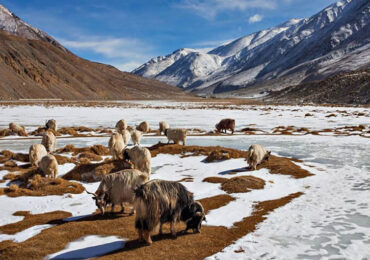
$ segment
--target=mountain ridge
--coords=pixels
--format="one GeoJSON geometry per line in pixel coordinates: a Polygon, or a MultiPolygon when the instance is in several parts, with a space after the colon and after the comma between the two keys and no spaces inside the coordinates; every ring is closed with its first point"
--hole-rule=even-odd
{"type": "Polygon", "coordinates": [[[0,85],[0,100],[35,99],[43,99],[88,100],[166,99],[170,96],[173,99],[184,99],[194,96],[186,94],[177,88],[155,80],[148,79],[129,73],[120,71],[112,66],[86,60],[75,55],[47,34],[40,30],[27,24],[6,8],[0,5],[0,74],[1,78],[0,85]]]}
{"type": "MultiPolygon", "coordinates": [[[[277,26],[250,34],[239,38],[229,43],[221,45],[206,53],[197,50],[191,51],[185,55],[175,55],[176,51],[156,61],[152,59],[150,63],[146,63],[133,71],[133,73],[143,76],[156,79],[200,94],[222,93],[247,88],[254,89],[258,93],[262,88],[266,91],[279,89],[314,79],[324,78],[345,70],[335,69],[330,61],[338,65],[337,58],[346,58],[343,62],[347,62],[349,53],[363,48],[362,56],[366,57],[369,53],[370,45],[370,27],[369,23],[370,17],[370,4],[365,0],[344,0],[331,5],[309,18],[297,19],[292,19],[277,26]]],[[[369,60],[365,58],[361,61],[357,60],[351,70],[357,69],[363,66],[369,66],[369,60]]],[[[349,68],[343,64],[338,68],[349,68]]]]}

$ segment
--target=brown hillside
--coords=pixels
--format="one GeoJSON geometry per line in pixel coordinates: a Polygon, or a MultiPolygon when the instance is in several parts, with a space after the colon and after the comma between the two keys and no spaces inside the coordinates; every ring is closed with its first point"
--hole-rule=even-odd
{"type": "Polygon", "coordinates": [[[126,72],[122,72],[111,66],[88,61],[78,57],[71,53],[55,46],[50,43],[38,40],[32,40],[11,35],[0,30],[0,100],[8,100],[44,98],[59,98],[69,100],[108,100],[131,99],[182,99],[190,96],[179,89],[154,80],[146,79],[126,72]]]}

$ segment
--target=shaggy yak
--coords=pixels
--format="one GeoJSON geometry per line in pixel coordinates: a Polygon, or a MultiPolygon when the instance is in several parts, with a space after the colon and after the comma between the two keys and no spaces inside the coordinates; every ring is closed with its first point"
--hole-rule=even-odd
{"type": "Polygon", "coordinates": [[[227,118],[228,119],[223,119],[217,124],[215,126],[218,132],[220,132],[224,131],[225,134],[227,130],[229,130],[233,133],[232,134],[234,133],[235,125],[235,121],[236,120],[227,118]]]}
{"type": "Polygon", "coordinates": [[[182,221],[186,223],[187,225],[185,232],[191,228],[194,232],[201,232],[201,223],[205,218],[205,214],[202,205],[198,202],[193,200],[193,196],[182,184],[173,181],[157,180],[152,180],[142,185],[135,190],[135,199],[134,203],[136,211],[136,215],[135,226],[138,232],[139,240],[145,240],[148,244],[152,244],[151,236],[155,230],[159,227],[159,232],[162,233],[162,225],[165,223],[170,222],[171,228],[171,233],[175,238],[176,234],[175,226],[176,222],[182,221]]]}

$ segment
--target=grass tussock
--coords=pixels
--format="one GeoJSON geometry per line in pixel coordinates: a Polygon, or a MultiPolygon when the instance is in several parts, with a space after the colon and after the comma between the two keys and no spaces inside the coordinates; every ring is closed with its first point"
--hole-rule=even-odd
{"type": "Polygon", "coordinates": [[[73,153],[74,157],[75,156],[81,153],[86,152],[92,153],[97,155],[104,156],[109,155],[109,149],[106,147],[102,145],[94,145],[90,147],[88,147],[78,148],[71,144],[69,144],[62,148],[57,149],[56,153],[73,153]]]}
{"type": "Polygon", "coordinates": [[[215,177],[211,176],[213,177],[208,177],[204,179],[203,178],[203,182],[214,183],[223,183],[229,179],[222,177],[215,177]]]}
{"type": "Polygon", "coordinates": [[[223,182],[221,186],[222,190],[223,190],[229,194],[232,193],[244,193],[249,192],[254,189],[263,189],[265,185],[265,181],[262,179],[252,176],[238,176],[227,180],[223,182]]]}
{"type": "Polygon", "coordinates": [[[82,158],[86,158],[90,160],[91,161],[100,161],[104,159],[101,156],[91,152],[83,152],[79,154],[78,158],[81,160],[82,158]]]}
{"type": "Polygon", "coordinates": [[[296,162],[300,162],[302,161],[296,159],[290,158],[280,157],[272,155],[271,155],[268,161],[264,161],[264,162],[257,166],[257,170],[261,169],[262,168],[268,168],[271,174],[276,174],[289,175],[295,178],[304,178],[310,176],[314,175],[313,174],[294,163],[294,161],[296,162]]]}
{"type": "Polygon", "coordinates": [[[72,163],[76,164],[77,163],[77,159],[74,157],[68,157],[56,154],[54,154],[55,157],[58,163],[58,165],[62,165],[66,163],[72,163]]]}
{"type": "Polygon", "coordinates": [[[78,165],[70,171],[63,176],[64,179],[69,180],[73,180],[89,182],[93,182],[100,181],[102,177],[110,173],[118,171],[125,169],[132,169],[132,164],[124,160],[106,160],[102,163],[90,164],[82,164],[78,165]]]}
{"type": "Polygon", "coordinates": [[[38,136],[43,136],[46,132],[48,130],[52,132],[55,136],[59,136],[62,135],[58,132],[52,129],[48,129],[45,127],[41,127],[40,125],[40,127],[33,131],[29,133],[29,135],[38,136]]]}
{"type": "MultiPolygon", "coordinates": [[[[21,243],[17,243],[10,241],[4,241],[0,243],[0,247],[1,255],[3,260],[12,259],[41,259],[49,254],[57,252],[65,248],[68,243],[87,235],[94,235],[109,236],[114,235],[127,238],[128,240],[123,249],[113,252],[101,257],[101,259],[183,259],[201,259],[219,252],[234,241],[254,231],[258,225],[266,219],[267,215],[276,209],[285,205],[295,198],[299,197],[303,193],[296,193],[279,199],[261,202],[257,203],[254,207],[253,213],[241,221],[234,224],[235,228],[230,229],[218,226],[203,226],[200,234],[183,234],[179,231],[184,229],[184,225],[180,224],[176,226],[178,232],[176,240],[171,238],[168,224],[163,226],[164,235],[153,235],[153,244],[149,247],[137,241],[137,234],[134,227],[134,216],[129,216],[117,217],[117,215],[110,215],[104,216],[96,215],[72,222],[67,222],[54,226],[27,240],[21,243]]],[[[228,194],[200,200],[204,207],[206,212],[224,205],[233,199],[228,194]]]]}
{"type": "MultiPolygon", "coordinates": [[[[160,142],[157,144],[149,147],[152,157],[155,157],[156,155],[161,153],[166,154],[181,154],[184,156],[197,156],[201,155],[210,156],[213,151],[215,154],[220,153],[228,156],[222,157],[230,159],[232,158],[236,159],[237,158],[246,158],[248,151],[242,151],[230,148],[227,148],[219,146],[185,146],[177,144],[164,144],[160,142]]],[[[209,158],[210,161],[213,158],[209,158]]]]}
{"type": "Polygon", "coordinates": [[[14,160],[24,162],[29,162],[29,156],[28,154],[20,153],[14,153],[8,150],[2,150],[0,153],[2,156],[2,160],[0,160],[0,163],[4,163],[5,161],[13,159],[14,160]]]}
{"type": "Polygon", "coordinates": [[[24,216],[24,219],[15,223],[8,224],[0,227],[0,232],[6,234],[14,234],[22,231],[33,226],[47,223],[72,216],[72,214],[68,212],[62,211],[55,211],[41,214],[37,214],[33,215],[28,211],[18,211],[13,214],[15,216],[24,216]]]}
{"type": "Polygon", "coordinates": [[[79,183],[74,182],[70,182],[61,178],[52,179],[36,174],[26,182],[19,184],[19,186],[15,184],[11,184],[8,188],[3,188],[3,194],[4,194],[10,197],[29,196],[39,196],[58,195],[62,195],[67,193],[76,194],[80,194],[85,190],[83,186],[79,183]]]}

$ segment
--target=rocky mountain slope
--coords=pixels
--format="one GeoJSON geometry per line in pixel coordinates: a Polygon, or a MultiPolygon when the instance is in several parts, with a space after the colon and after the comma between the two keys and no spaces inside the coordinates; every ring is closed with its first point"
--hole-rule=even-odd
{"type": "Polygon", "coordinates": [[[154,58],[133,71],[135,74],[154,79],[202,94],[221,93],[243,89],[248,89],[246,95],[253,95],[262,91],[275,90],[309,81],[322,79],[339,72],[354,70],[370,66],[370,13],[370,2],[366,0],[343,0],[331,5],[309,18],[301,19],[293,19],[278,26],[251,34],[216,48],[206,53],[190,49],[180,49],[167,56],[154,58]]]}
{"type": "Polygon", "coordinates": [[[349,104],[370,104],[370,69],[365,70],[360,70],[344,73],[340,73],[336,75],[320,81],[314,81],[302,84],[271,93],[266,99],[266,101],[289,103],[306,103],[349,104]]]}
{"type": "Polygon", "coordinates": [[[70,52],[54,39],[42,31],[27,24],[0,4],[0,100],[12,100],[32,98],[58,98],[70,100],[99,100],[106,99],[110,100],[127,99],[169,99],[190,97],[178,88],[154,80],[123,72],[111,66],[88,61],[78,57],[70,52]]]}

